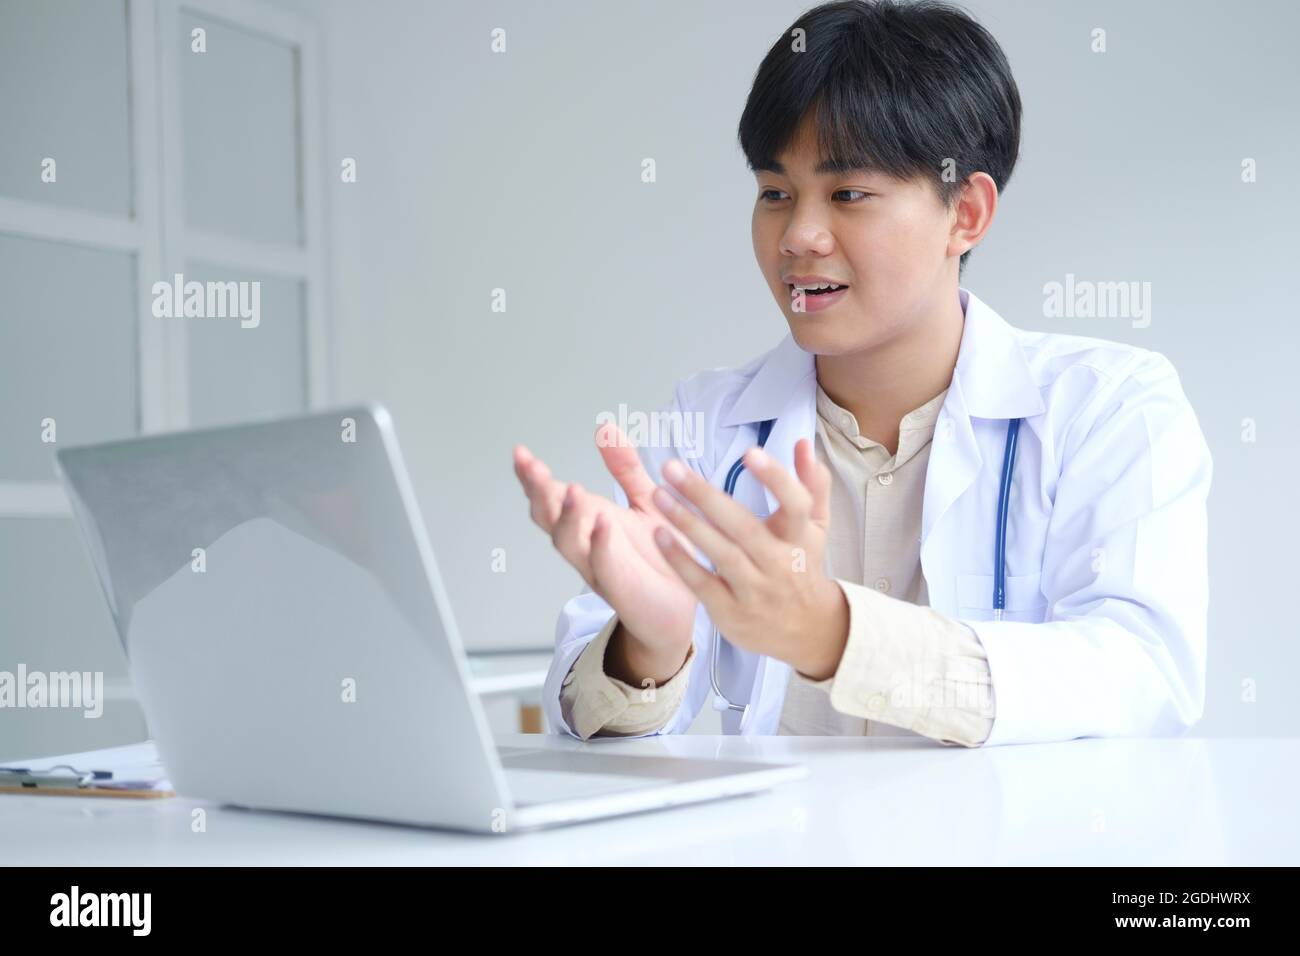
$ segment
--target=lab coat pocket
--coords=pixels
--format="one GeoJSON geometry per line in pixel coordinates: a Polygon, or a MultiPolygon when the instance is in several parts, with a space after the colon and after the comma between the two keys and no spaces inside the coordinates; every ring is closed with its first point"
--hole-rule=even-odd
{"type": "MultiPolygon", "coordinates": [[[[1002,620],[1038,623],[1046,618],[1047,600],[1040,590],[1040,572],[1023,575],[1007,575],[1006,580],[1006,604],[1002,620]]],[[[994,575],[963,574],[956,577],[959,618],[965,620],[993,620],[994,575]]]]}

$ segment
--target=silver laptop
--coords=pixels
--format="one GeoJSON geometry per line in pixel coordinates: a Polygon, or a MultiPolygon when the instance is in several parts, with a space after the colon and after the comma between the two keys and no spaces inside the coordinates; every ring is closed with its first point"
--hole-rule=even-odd
{"type": "Polygon", "coordinates": [[[130,663],[132,679],[170,780],[186,795],[242,806],[489,832],[509,832],[755,792],[807,774],[804,766],[602,753],[598,742],[561,749],[496,748],[472,685],[465,654],[386,410],[369,405],[286,420],[157,436],[61,451],[58,466],[130,663]]]}

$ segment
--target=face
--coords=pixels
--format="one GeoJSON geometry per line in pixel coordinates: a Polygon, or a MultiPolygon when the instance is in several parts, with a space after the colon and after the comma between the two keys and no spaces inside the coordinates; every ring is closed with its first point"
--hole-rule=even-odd
{"type": "Polygon", "coordinates": [[[752,219],[753,246],[759,267],[785,315],[794,338],[803,350],[820,355],[836,355],[876,348],[918,329],[954,287],[959,259],[952,253],[957,212],[944,206],[934,185],[920,177],[904,181],[879,172],[819,172],[816,138],[811,122],[806,119],[786,152],[777,157],[781,169],[756,171],[757,196],[752,219]],[[801,312],[793,295],[798,277],[815,277],[847,287],[829,294],[803,293],[801,312]]]}

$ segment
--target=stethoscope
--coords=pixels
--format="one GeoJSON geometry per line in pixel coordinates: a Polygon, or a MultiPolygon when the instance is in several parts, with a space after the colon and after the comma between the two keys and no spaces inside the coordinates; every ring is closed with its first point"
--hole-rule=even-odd
{"type": "MultiPolygon", "coordinates": [[[[1021,418],[1008,420],[999,490],[994,552],[993,620],[1002,620],[1006,599],[1006,557],[1005,550],[1010,490],[1014,469],[1021,418]]],[[[714,699],[714,709],[720,711],[733,710],[744,714],[748,705],[734,703],[722,692],[719,675],[720,649],[723,637],[715,626],[711,655],[710,678],[714,699]]],[[[733,498],[736,484],[744,470],[743,458],[736,460],[728,472],[724,484],[724,492],[733,498]]],[[[759,424],[757,446],[764,447],[776,420],[767,420],[759,424]]]]}

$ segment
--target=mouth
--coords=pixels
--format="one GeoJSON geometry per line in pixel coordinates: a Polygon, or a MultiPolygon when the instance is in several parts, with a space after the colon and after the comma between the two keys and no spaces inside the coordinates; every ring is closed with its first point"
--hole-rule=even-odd
{"type": "Polygon", "coordinates": [[[796,312],[818,312],[827,309],[846,296],[849,286],[840,284],[827,283],[805,286],[788,283],[786,285],[790,297],[792,310],[796,312]]]}

